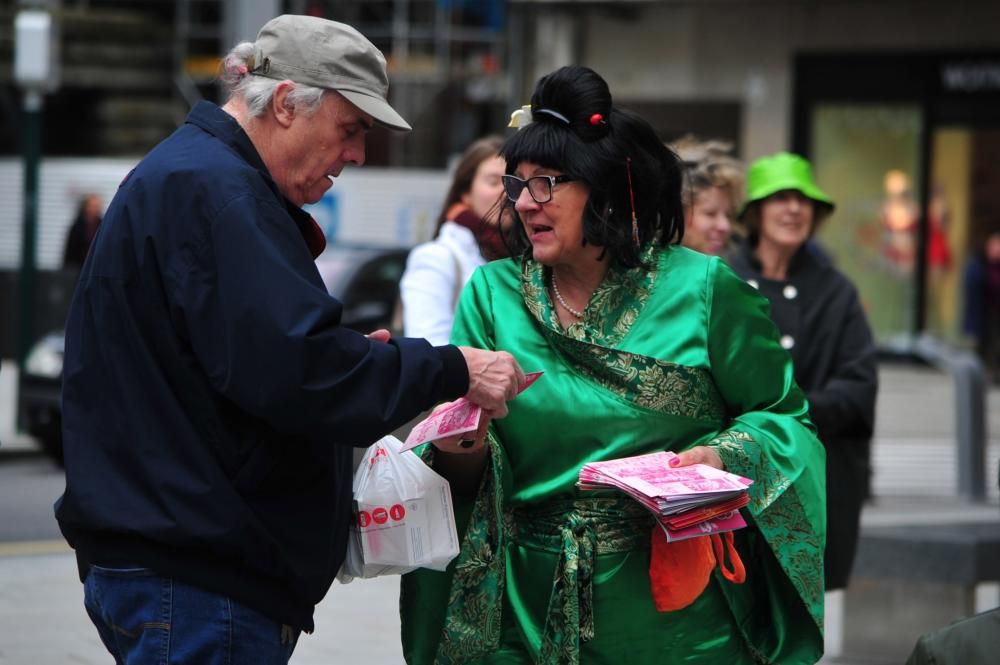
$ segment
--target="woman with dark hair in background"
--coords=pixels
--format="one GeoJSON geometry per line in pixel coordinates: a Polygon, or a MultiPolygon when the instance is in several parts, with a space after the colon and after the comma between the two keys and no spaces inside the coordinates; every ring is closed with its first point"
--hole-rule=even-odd
{"type": "Polygon", "coordinates": [[[796,154],[780,153],[759,159],[750,166],[747,176],[747,203],[740,216],[748,230],[747,243],[731,257],[731,267],[771,302],[771,314],[781,334],[780,343],[791,353],[796,381],[808,397],[810,416],[826,449],[827,491],[827,542],[825,556],[825,585],[828,590],[846,588],[856,548],[862,504],[868,492],[870,468],[870,443],[874,428],[877,375],[876,348],[855,286],[824,257],[808,246],[819,224],[834,210],[833,201],[815,184],[809,162],[796,154]]]}
{"type": "Polygon", "coordinates": [[[1000,229],[988,233],[979,250],[972,253],[963,272],[963,297],[962,330],[973,341],[983,364],[987,379],[1000,386],[1000,229]]]}
{"type": "Polygon", "coordinates": [[[64,250],[63,267],[79,270],[82,266],[85,260],[102,219],[102,204],[101,199],[97,194],[89,193],[81,197],[77,213],[68,233],[64,250]]]}
{"type": "Polygon", "coordinates": [[[498,154],[502,141],[502,137],[490,136],[478,140],[469,147],[459,161],[439,216],[434,240],[418,246],[411,251],[400,285],[403,331],[406,337],[423,337],[435,345],[447,345],[459,294],[475,269],[489,260],[508,256],[499,228],[498,215],[492,220],[489,213],[498,210],[503,191],[501,177],[504,172],[504,161],[498,154]]]}
{"type": "Polygon", "coordinates": [[[681,165],[643,118],[614,106],[606,82],[589,68],[561,68],[539,81],[529,106],[515,113],[511,123],[522,128],[504,143],[504,186],[513,220],[507,240],[514,257],[477,269],[461,298],[451,340],[516,353],[524,367],[545,372],[538,382],[510,404],[509,416],[497,421],[484,416],[476,433],[437,440],[423,451],[425,460],[452,482],[462,550],[447,572],[418,570],[403,577],[401,601],[403,651],[408,663],[814,663],[822,654],[823,459],[787,354],[781,349],[764,301],[718,259],[682,248],[681,165]],[[716,560],[709,536],[669,543],[647,509],[618,492],[584,492],[575,487],[582,464],[666,450],[677,451],[679,465],[703,463],[754,479],[745,527],[726,539],[725,558],[745,563],[745,579],[716,560]]]}

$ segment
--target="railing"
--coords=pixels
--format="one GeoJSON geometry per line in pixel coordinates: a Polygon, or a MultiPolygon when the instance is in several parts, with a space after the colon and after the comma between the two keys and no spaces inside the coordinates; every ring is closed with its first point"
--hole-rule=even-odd
{"type": "Polygon", "coordinates": [[[970,502],[981,502],[985,499],[986,425],[986,400],[984,374],[980,361],[973,353],[951,347],[929,335],[921,335],[914,340],[912,351],[915,356],[951,376],[955,385],[956,450],[958,493],[961,498],[970,502]]]}

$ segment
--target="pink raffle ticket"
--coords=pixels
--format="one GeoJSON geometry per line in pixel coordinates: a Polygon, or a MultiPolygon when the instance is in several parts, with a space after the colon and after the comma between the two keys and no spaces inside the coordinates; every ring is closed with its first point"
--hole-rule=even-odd
{"type": "MultiPolygon", "coordinates": [[[[419,445],[446,437],[473,431],[478,428],[482,411],[480,407],[462,397],[414,426],[401,449],[401,452],[411,449],[419,445]]],[[[520,388],[518,395],[532,385],[544,372],[539,371],[526,374],[524,383],[520,388]]]]}

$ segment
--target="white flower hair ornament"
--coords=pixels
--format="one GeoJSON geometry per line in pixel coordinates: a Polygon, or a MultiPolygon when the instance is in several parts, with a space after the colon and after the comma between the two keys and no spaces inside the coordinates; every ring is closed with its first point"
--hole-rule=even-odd
{"type": "Polygon", "coordinates": [[[533,117],[531,109],[531,105],[525,105],[516,110],[511,113],[510,120],[508,126],[509,128],[520,129],[533,122],[533,117]]]}
{"type": "MultiPolygon", "coordinates": [[[[507,127],[512,128],[520,129],[533,122],[534,116],[530,105],[526,105],[512,112],[510,121],[507,127]]],[[[536,113],[545,114],[552,116],[567,125],[571,124],[570,120],[564,115],[554,110],[544,108],[536,110],[536,113]]]]}

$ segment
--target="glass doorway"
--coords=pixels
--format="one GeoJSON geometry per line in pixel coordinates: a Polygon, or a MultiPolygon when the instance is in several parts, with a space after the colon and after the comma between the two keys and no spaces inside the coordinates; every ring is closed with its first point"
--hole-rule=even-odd
{"type": "Polygon", "coordinates": [[[963,276],[975,254],[982,252],[989,232],[1000,230],[1000,130],[954,125],[937,127],[933,133],[931,168],[932,192],[928,203],[927,280],[927,306],[926,327],[933,335],[954,343],[969,344],[968,331],[963,329],[963,319],[967,306],[963,276]]]}
{"type": "Polygon", "coordinates": [[[855,283],[877,340],[882,345],[892,345],[896,340],[910,336],[916,327],[916,267],[919,219],[920,150],[923,115],[919,105],[824,103],[813,107],[811,155],[817,181],[836,202],[836,210],[818,229],[817,242],[829,254],[839,269],[855,283]]]}
{"type": "Polygon", "coordinates": [[[1000,51],[911,53],[804,53],[796,56],[793,132],[793,149],[812,159],[819,184],[837,201],[837,211],[818,229],[816,241],[857,286],[879,346],[885,351],[911,353],[913,336],[925,332],[953,344],[969,345],[965,311],[981,311],[966,304],[966,276],[977,274],[971,282],[982,286],[984,263],[976,258],[983,253],[989,233],[1000,231],[1000,79],[980,74],[1000,70],[1000,51]]]}

